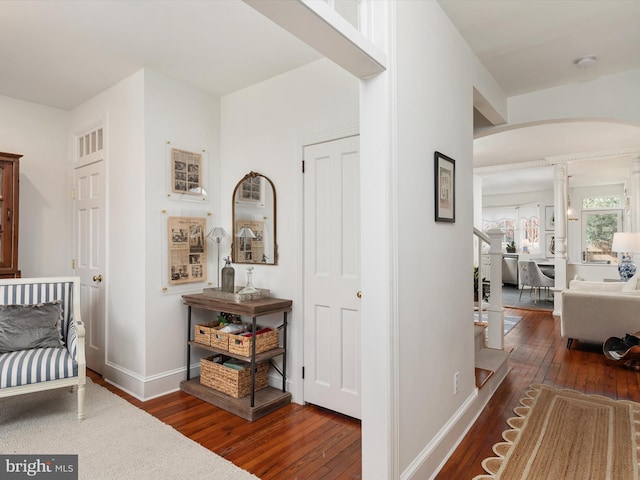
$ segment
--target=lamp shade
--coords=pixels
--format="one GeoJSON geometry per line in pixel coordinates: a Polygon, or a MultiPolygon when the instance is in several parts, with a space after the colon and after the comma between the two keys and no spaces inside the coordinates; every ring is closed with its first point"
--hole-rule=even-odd
{"type": "Polygon", "coordinates": [[[216,243],[220,243],[221,240],[230,237],[223,227],[215,227],[208,233],[207,238],[214,240],[216,243]]]}
{"type": "Polygon", "coordinates": [[[640,233],[616,232],[613,237],[612,250],[614,252],[618,252],[625,253],[627,252],[636,253],[640,252],[640,233]]]}
{"type": "Polygon", "coordinates": [[[243,239],[250,238],[256,238],[256,236],[252,230],[248,227],[244,227],[240,229],[240,230],[236,235],[236,237],[243,238],[243,239]]]}

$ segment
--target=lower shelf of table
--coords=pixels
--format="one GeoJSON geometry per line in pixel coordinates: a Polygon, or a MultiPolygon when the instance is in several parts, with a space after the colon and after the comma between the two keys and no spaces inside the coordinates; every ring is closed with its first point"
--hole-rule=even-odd
{"type": "Polygon", "coordinates": [[[200,378],[197,377],[192,379],[183,381],[180,383],[181,390],[249,421],[254,421],[290,403],[291,401],[291,394],[280,389],[269,387],[259,390],[255,394],[254,408],[250,406],[251,397],[250,395],[237,399],[223,393],[200,384],[200,378]]]}

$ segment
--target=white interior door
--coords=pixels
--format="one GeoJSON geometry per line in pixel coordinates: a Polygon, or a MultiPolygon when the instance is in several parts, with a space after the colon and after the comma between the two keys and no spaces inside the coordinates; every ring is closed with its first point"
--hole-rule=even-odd
{"type": "Polygon", "coordinates": [[[100,160],[79,167],[74,170],[74,188],[75,192],[74,211],[74,220],[75,250],[74,254],[75,274],[81,277],[81,315],[86,329],[86,345],[87,367],[101,374],[104,366],[105,308],[105,276],[104,264],[105,260],[104,243],[105,230],[104,161],[100,160]]]}
{"type": "Polygon", "coordinates": [[[304,152],[305,171],[304,176],[304,249],[304,395],[305,401],[357,418],[361,415],[360,385],[361,381],[360,312],[359,298],[360,278],[360,227],[359,136],[355,136],[305,147],[304,152]]]}

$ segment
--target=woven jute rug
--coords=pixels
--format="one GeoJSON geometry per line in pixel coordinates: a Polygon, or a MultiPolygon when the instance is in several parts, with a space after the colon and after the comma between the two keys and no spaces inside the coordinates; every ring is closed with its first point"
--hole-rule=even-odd
{"type": "Polygon", "coordinates": [[[558,390],[546,385],[534,384],[514,411],[518,416],[506,421],[511,428],[503,433],[504,442],[494,444],[493,451],[498,456],[484,459],[482,466],[488,474],[478,475],[473,480],[541,480],[545,479],[598,480],[638,480],[638,451],[640,424],[640,404],[628,401],[618,401],[596,395],[588,395],[572,390],[558,390]]]}

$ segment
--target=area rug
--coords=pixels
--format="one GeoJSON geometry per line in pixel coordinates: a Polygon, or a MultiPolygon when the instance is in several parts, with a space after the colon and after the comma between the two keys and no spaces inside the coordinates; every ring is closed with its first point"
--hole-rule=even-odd
{"type": "MultiPolygon", "coordinates": [[[[504,316],[504,333],[505,335],[523,318],[518,316],[504,316]]],[[[487,314],[483,314],[483,321],[486,322],[489,320],[487,314]]],[[[474,321],[477,322],[478,320],[478,314],[474,312],[474,321]]]]}
{"type": "Polygon", "coordinates": [[[494,444],[493,451],[498,456],[485,459],[481,464],[488,474],[476,476],[473,480],[532,480],[536,479],[573,480],[638,480],[638,436],[637,427],[640,420],[640,404],[627,401],[618,401],[596,395],[588,395],[572,390],[558,390],[546,385],[537,384],[532,386],[519,406],[514,410],[518,417],[510,418],[507,422],[511,428],[503,433],[504,442],[494,444]]]}
{"type": "Polygon", "coordinates": [[[20,454],[53,455],[78,454],[78,478],[90,480],[123,480],[170,479],[249,480],[257,478],[184,436],[174,429],[88,379],[86,389],[85,420],[77,420],[77,395],[64,388],[0,399],[0,454],[20,454]]]}

